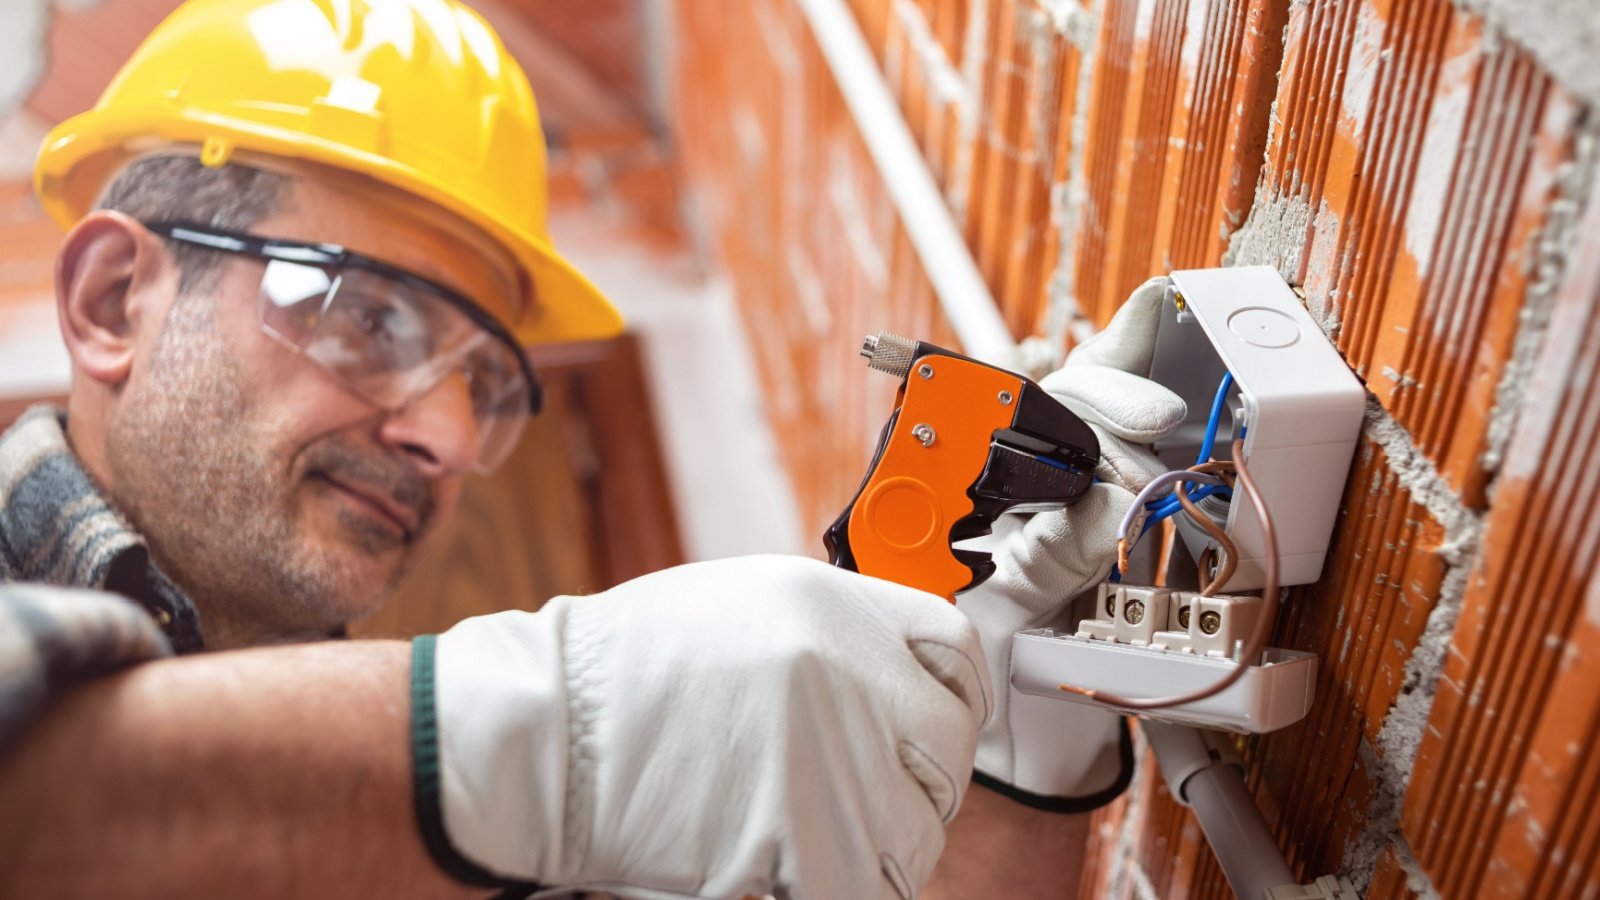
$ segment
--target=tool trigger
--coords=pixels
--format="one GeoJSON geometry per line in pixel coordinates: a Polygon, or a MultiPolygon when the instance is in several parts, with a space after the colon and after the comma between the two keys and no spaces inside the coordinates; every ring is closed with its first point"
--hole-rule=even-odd
{"type": "Polygon", "coordinates": [[[951,552],[955,559],[964,565],[972,574],[972,579],[956,591],[958,593],[977,586],[993,575],[997,568],[990,553],[981,551],[958,549],[953,548],[951,552]]]}
{"type": "Polygon", "coordinates": [[[962,518],[952,526],[949,539],[951,543],[957,543],[962,541],[985,536],[992,533],[994,521],[991,516],[977,513],[962,518]]]}

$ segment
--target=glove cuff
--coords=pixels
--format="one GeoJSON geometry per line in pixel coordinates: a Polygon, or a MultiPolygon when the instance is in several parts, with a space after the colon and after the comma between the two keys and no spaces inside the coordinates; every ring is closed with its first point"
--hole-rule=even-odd
{"type": "Polygon", "coordinates": [[[504,889],[504,896],[527,896],[543,888],[538,883],[505,878],[487,869],[465,856],[450,838],[445,825],[441,785],[441,769],[435,677],[436,634],[414,638],[412,650],[410,736],[413,778],[414,809],[420,836],[430,855],[441,870],[462,883],[478,887],[504,889]]]}
{"type": "Polygon", "coordinates": [[[1118,774],[1106,788],[1086,794],[1069,796],[1034,793],[976,768],[973,774],[974,782],[1026,806],[1046,812],[1069,814],[1089,812],[1109,804],[1123,793],[1131,782],[1135,768],[1133,745],[1126,718],[1118,721],[1118,774]]]}

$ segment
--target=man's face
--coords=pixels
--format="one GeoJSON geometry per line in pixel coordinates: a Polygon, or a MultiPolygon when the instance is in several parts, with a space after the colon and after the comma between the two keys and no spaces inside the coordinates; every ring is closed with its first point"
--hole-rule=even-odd
{"type": "MultiPolygon", "coordinates": [[[[262,332],[255,312],[264,263],[248,257],[224,256],[216,280],[175,299],[154,338],[138,358],[107,432],[107,452],[118,499],[150,544],[157,560],[199,603],[211,647],[323,635],[380,606],[458,502],[463,474],[477,458],[476,429],[465,385],[454,375],[400,411],[386,412],[356,396],[331,375],[262,332]]],[[[515,277],[509,259],[489,240],[443,217],[314,181],[300,180],[283,210],[249,229],[253,234],[336,244],[424,275],[503,315],[514,298],[515,277]]]]}

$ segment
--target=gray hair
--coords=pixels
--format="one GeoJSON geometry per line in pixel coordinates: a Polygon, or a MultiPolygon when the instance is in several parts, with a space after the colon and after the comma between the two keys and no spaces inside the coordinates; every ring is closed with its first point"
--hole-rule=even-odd
{"type": "MultiPolygon", "coordinates": [[[[232,231],[244,231],[280,209],[289,197],[291,180],[283,175],[232,163],[216,168],[205,167],[194,155],[168,154],[140,158],[122,169],[106,188],[96,208],[118,211],[142,221],[186,221],[232,231]]],[[[179,293],[209,289],[223,260],[222,254],[188,244],[168,241],[180,269],[179,293]]]]}

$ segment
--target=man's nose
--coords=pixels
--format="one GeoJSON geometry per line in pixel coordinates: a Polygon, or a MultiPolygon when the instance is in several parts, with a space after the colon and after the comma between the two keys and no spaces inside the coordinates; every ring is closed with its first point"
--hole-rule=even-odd
{"type": "Polygon", "coordinates": [[[386,416],[380,426],[379,438],[382,443],[401,452],[427,478],[459,475],[471,469],[476,461],[480,436],[467,380],[460,371],[453,371],[437,384],[402,408],[386,416]]]}

